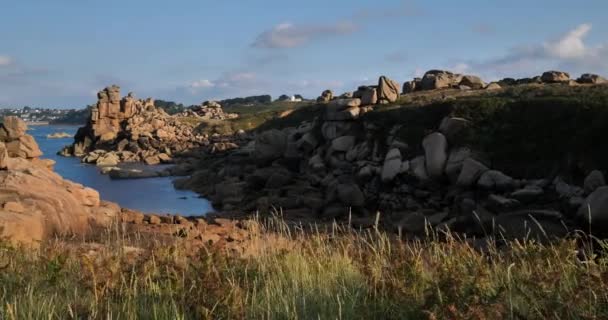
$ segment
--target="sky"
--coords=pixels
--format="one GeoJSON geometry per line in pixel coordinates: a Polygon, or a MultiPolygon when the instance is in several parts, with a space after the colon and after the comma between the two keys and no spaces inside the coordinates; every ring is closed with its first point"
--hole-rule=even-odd
{"type": "Polygon", "coordinates": [[[589,72],[608,76],[608,0],[514,0],[506,1],[484,0],[310,0],[302,1],[280,0],[103,0],[0,0],[0,107],[26,106],[76,108],[96,103],[96,91],[114,83],[121,86],[123,96],[131,91],[141,98],[151,97],[179,102],[189,105],[207,100],[265,94],[274,96],[300,94],[313,99],[326,88],[338,93],[355,90],[359,85],[376,84],[378,76],[385,75],[402,83],[431,69],[445,69],[461,73],[480,75],[487,81],[503,78],[532,76],[554,69],[570,72],[573,77],[589,72]]]}

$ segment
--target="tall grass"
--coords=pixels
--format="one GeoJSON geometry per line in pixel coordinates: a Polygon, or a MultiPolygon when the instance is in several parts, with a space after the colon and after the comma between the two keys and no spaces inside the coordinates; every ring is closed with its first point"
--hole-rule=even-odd
{"type": "Polygon", "coordinates": [[[595,250],[582,239],[566,239],[556,243],[512,242],[498,247],[493,243],[457,239],[448,234],[443,241],[402,241],[376,230],[353,232],[335,228],[321,232],[313,228],[288,228],[279,220],[252,227],[252,237],[242,252],[230,254],[206,247],[193,251],[183,239],[168,243],[155,240],[125,236],[118,228],[96,243],[60,240],[47,244],[36,250],[2,246],[0,250],[0,319],[241,319],[484,319],[517,318],[534,319],[557,318],[600,319],[608,317],[607,257],[608,243],[595,240],[595,250]]]}

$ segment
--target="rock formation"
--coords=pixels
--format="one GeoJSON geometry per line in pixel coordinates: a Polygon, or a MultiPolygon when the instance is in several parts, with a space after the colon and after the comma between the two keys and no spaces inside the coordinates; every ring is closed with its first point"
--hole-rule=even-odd
{"type": "Polygon", "coordinates": [[[197,117],[203,120],[219,120],[234,119],[238,118],[238,114],[234,113],[226,113],[218,102],[214,101],[205,101],[199,106],[194,107],[190,109],[179,115],[180,116],[190,116],[197,117]]]}
{"type": "Polygon", "coordinates": [[[154,100],[150,98],[142,100],[135,99],[132,92],[120,100],[120,88],[114,85],[106,88],[98,93],[98,103],[92,108],[91,116],[86,125],[78,130],[73,145],[64,149],[61,154],[82,157],[84,162],[102,165],[115,165],[119,162],[140,161],[150,164],[171,161],[171,156],[175,153],[195,148],[207,142],[205,137],[194,134],[192,126],[182,122],[178,117],[170,116],[162,110],[154,106],[154,100]]]}
{"type": "Polygon", "coordinates": [[[16,243],[35,245],[41,241],[55,235],[84,235],[94,227],[108,225],[117,214],[117,206],[100,201],[99,194],[94,190],[63,179],[52,171],[53,161],[37,159],[42,155],[35,140],[25,133],[27,128],[26,123],[15,117],[6,117],[0,130],[2,139],[0,143],[0,238],[9,240],[16,243]]]}

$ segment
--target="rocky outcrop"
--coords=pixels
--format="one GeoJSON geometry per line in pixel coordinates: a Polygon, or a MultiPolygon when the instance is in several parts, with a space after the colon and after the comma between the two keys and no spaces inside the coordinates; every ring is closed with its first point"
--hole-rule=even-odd
{"type": "Polygon", "coordinates": [[[541,77],[541,81],[545,83],[560,83],[569,82],[570,80],[570,76],[568,73],[560,71],[548,71],[543,73],[541,77]]]}
{"type": "Polygon", "coordinates": [[[219,120],[234,119],[238,118],[238,114],[234,113],[226,113],[218,102],[214,101],[204,101],[201,105],[193,107],[178,115],[184,117],[194,117],[199,118],[202,120],[219,120]]]}
{"type": "Polygon", "coordinates": [[[3,143],[3,148],[9,157],[17,157],[30,159],[40,157],[42,153],[34,139],[31,135],[26,134],[27,126],[21,119],[15,116],[9,116],[4,118],[3,122],[0,126],[0,143],[3,143]]]}
{"type": "Polygon", "coordinates": [[[448,71],[440,70],[431,70],[426,72],[421,80],[420,90],[434,90],[439,89],[450,88],[459,84],[463,76],[448,71]]]}
{"type": "Polygon", "coordinates": [[[25,133],[27,126],[21,120],[12,118],[5,119],[3,126],[5,132],[10,132],[2,138],[14,141],[19,141],[25,136],[29,137],[27,150],[18,152],[5,152],[0,144],[0,238],[16,243],[36,245],[41,241],[57,235],[83,235],[91,231],[94,226],[108,226],[117,213],[112,205],[101,201],[98,193],[94,190],[63,179],[51,170],[54,161],[37,159],[41,154],[35,140],[25,133]],[[31,150],[37,150],[34,154],[31,150]]]}
{"type": "Polygon", "coordinates": [[[377,89],[378,95],[378,102],[382,104],[391,103],[395,102],[399,98],[400,92],[400,85],[396,82],[382,75],[379,80],[377,89]]]}
{"type": "Polygon", "coordinates": [[[323,91],[321,95],[317,98],[317,102],[327,102],[331,101],[334,97],[334,95],[332,91],[328,89],[328,90],[323,91]]]}
{"type": "Polygon", "coordinates": [[[575,81],[581,84],[602,84],[608,82],[605,78],[595,74],[585,73],[587,74],[583,74],[575,81]]]}
{"type": "MultiPolygon", "coordinates": [[[[73,144],[62,151],[61,155],[82,157],[84,162],[100,165],[114,165],[119,162],[128,162],[139,161],[149,163],[160,163],[159,157],[164,155],[170,157],[175,153],[189,150],[209,144],[208,137],[196,133],[192,125],[181,120],[179,116],[170,116],[161,109],[154,107],[154,99],[137,100],[131,92],[120,100],[120,88],[116,86],[110,86],[99,92],[97,104],[93,107],[90,118],[86,125],[78,130],[73,144]]],[[[211,114],[218,115],[223,113],[217,105],[209,104],[204,109],[216,111],[206,111],[212,119],[211,114]]]]}
{"type": "Polygon", "coordinates": [[[462,77],[462,79],[459,84],[461,86],[466,86],[472,89],[482,89],[486,87],[486,84],[482,81],[480,77],[471,75],[466,75],[462,77]]]}

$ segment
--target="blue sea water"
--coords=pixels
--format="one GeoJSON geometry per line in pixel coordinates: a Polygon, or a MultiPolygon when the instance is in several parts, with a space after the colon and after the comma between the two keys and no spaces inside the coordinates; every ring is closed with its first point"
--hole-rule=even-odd
{"type": "Polygon", "coordinates": [[[63,125],[46,125],[42,126],[29,126],[28,133],[34,136],[44,154],[43,157],[57,161],[54,168],[59,175],[65,178],[92,188],[98,191],[102,199],[118,203],[122,207],[134,209],[149,213],[159,213],[180,214],[186,216],[202,215],[213,210],[210,202],[193,192],[180,190],[176,190],[173,186],[171,177],[127,180],[112,180],[106,175],[102,175],[96,166],[81,163],[79,159],[74,157],[68,158],[57,155],[57,153],[62,147],[71,143],[74,138],[52,139],[47,138],[47,134],[59,132],[65,132],[74,135],[78,128],[77,126],[63,125]]]}

